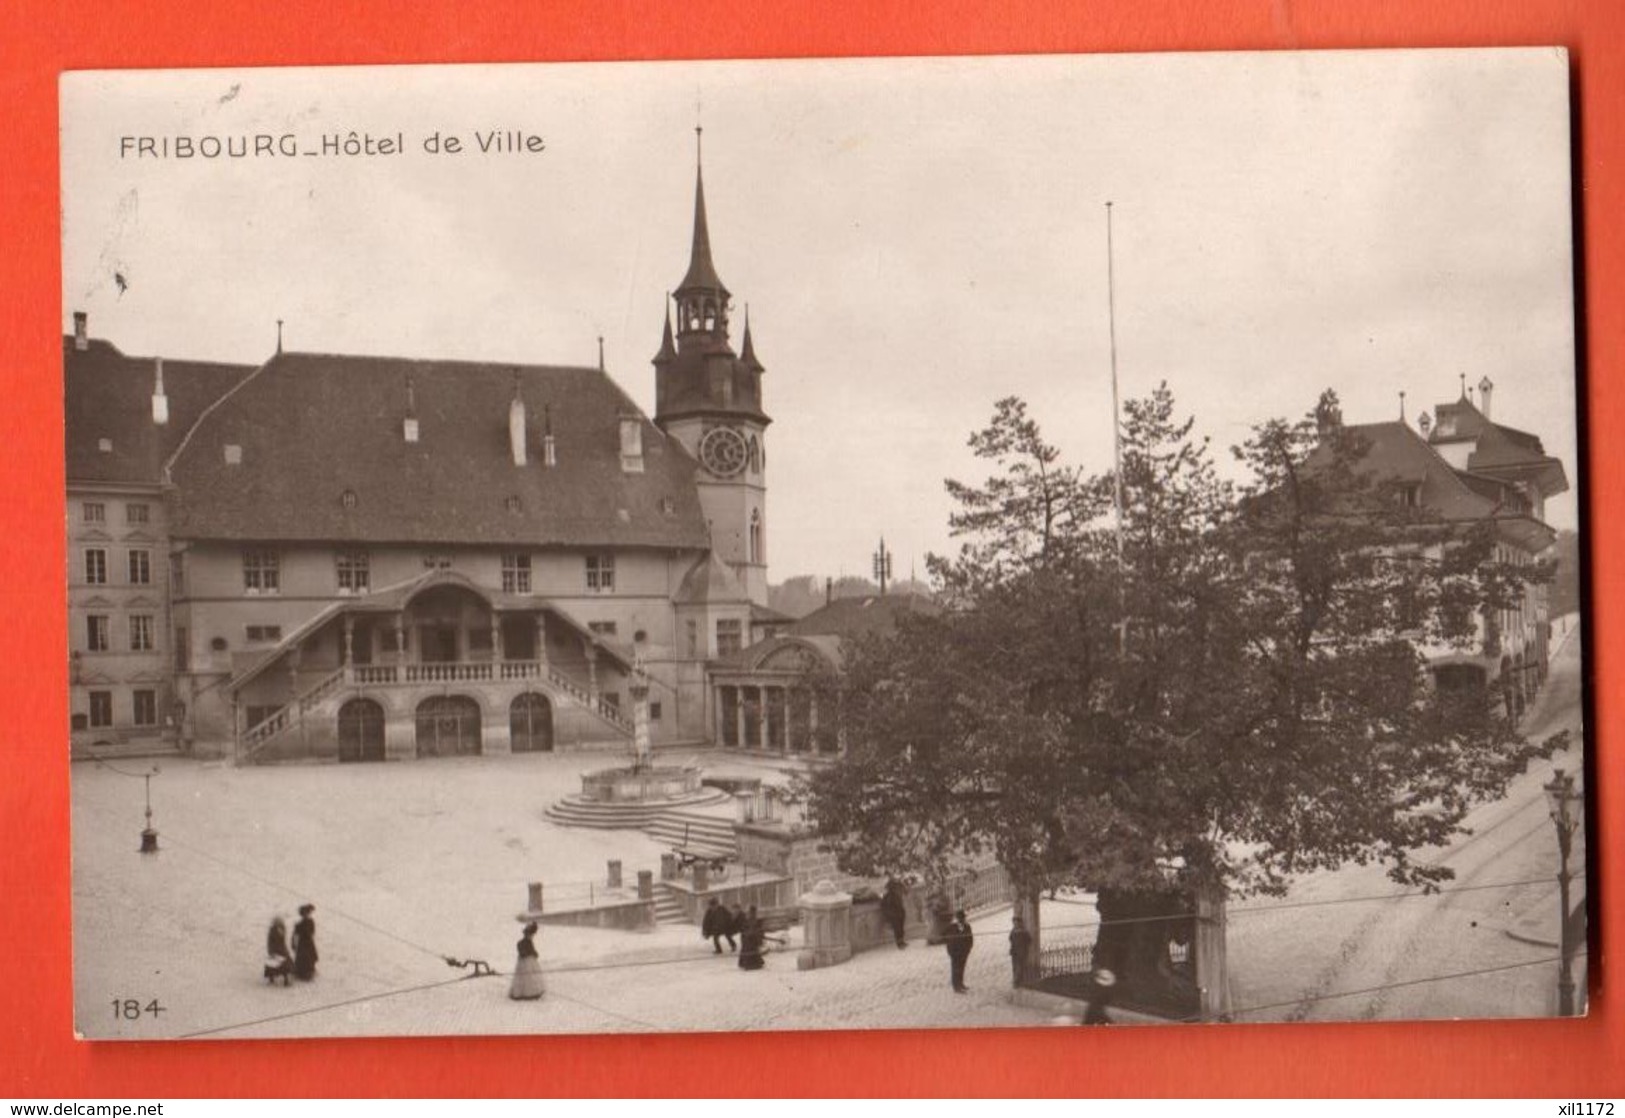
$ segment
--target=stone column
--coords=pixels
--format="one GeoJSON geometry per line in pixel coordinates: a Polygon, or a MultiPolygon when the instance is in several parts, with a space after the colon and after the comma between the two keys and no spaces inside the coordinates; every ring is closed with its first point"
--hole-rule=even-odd
{"type": "Polygon", "coordinates": [[[693,887],[695,894],[705,893],[709,887],[709,864],[701,859],[692,863],[693,887]]]}
{"type": "Polygon", "coordinates": [[[661,858],[661,877],[662,881],[674,880],[678,875],[678,861],[676,855],[672,853],[662,853],[661,858]]]}
{"type": "Polygon", "coordinates": [[[754,817],[754,796],[752,792],[744,790],[734,792],[736,823],[750,823],[754,817]]]}
{"type": "Polygon", "coordinates": [[[394,614],[394,625],[396,661],[399,665],[407,662],[406,634],[404,611],[394,614]]]}
{"type": "Polygon", "coordinates": [[[535,617],[535,660],[543,666],[544,675],[548,661],[547,648],[547,625],[545,613],[538,611],[535,617]]]}
{"type": "Polygon", "coordinates": [[[747,748],[746,726],[745,715],[746,704],[745,700],[746,688],[740,684],[735,686],[736,699],[734,711],[734,715],[736,726],[736,747],[740,749],[747,748]]]}
{"type": "Polygon", "coordinates": [[[791,715],[790,692],[786,687],[780,687],[775,689],[779,697],[781,734],[781,752],[788,757],[791,751],[792,719],[791,715]]]}
{"type": "Polygon", "coordinates": [[[527,912],[540,915],[543,911],[543,884],[539,882],[531,882],[528,886],[528,897],[527,912]]]}
{"type": "Polygon", "coordinates": [[[759,734],[758,743],[760,748],[764,751],[768,749],[769,742],[768,733],[769,729],[768,710],[768,689],[764,686],[758,686],[756,690],[758,697],[758,710],[757,714],[759,734]]]}
{"type": "Polygon", "coordinates": [[[588,675],[588,690],[589,698],[595,709],[599,698],[599,688],[597,666],[597,651],[595,646],[584,640],[583,642],[586,655],[588,675]]]}
{"type": "Polygon", "coordinates": [[[801,970],[837,965],[850,959],[853,952],[851,940],[851,895],[840,891],[828,880],[822,880],[810,891],[799,898],[804,947],[797,957],[797,967],[801,970]]]}
{"type": "Polygon", "coordinates": [[[490,615],[490,627],[492,658],[493,663],[499,662],[503,659],[501,634],[500,615],[493,609],[490,615]]]}
{"type": "Polygon", "coordinates": [[[815,692],[809,692],[808,699],[808,732],[807,753],[812,754],[819,753],[817,732],[818,726],[818,709],[817,696],[815,692]]]}
{"type": "Polygon", "coordinates": [[[347,667],[353,664],[354,623],[353,615],[347,614],[343,617],[343,638],[341,654],[341,665],[347,667]]]}

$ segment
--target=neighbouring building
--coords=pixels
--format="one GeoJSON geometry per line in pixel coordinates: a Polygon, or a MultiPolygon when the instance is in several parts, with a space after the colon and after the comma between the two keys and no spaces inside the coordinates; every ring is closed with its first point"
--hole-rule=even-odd
{"type": "MultiPolygon", "coordinates": [[[[1459,400],[1437,405],[1432,417],[1422,414],[1414,427],[1404,420],[1351,427],[1368,443],[1364,460],[1373,471],[1400,482],[1405,503],[1446,524],[1492,523],[1498,560],[1514,564],[1530,564],[1549,558],[1557,534],[1545,521],[1545,499],[1566,491],[1569,485],[1561,461],[1546,454],[1539,437],[1492,421],[1493,383],[1486,377],[1479,383],[1479,403],[1474,405],[1464,384],[1459,400]]],[[[1437,644],[1425,649],[1437,684],[1448,687],[1490,687],[1515,717],[1545,679],[1550,654],[1551,624],[1546,583],[1530,583],[1516,606],[1477,617],[1477,638],[1469,648],[1437,644]]]]}
{"type": "Polygon", "coordinates": [[[824,672],[840,672],[850,643],[868,636],[889,636],[897,630],[899,616],[911,613],[934,615],[940,611],[931,600],[911,594],[838,598],[768,637],[719,660],[710,671],[716,743],[725,747],[803,757],[838,754],[841,745],[834,711],[821,710],[812,677],[824,672]]]}
{"type": "Polygon", "coordinates": [[[786,619],[767,608],[767,478],[762,373],[747,321],[736,354],[730,340],[730,295],[713,264],[702,177],[697,171],[690,263],[668,306],[654,369],[657,405],[652,420],[598,367],[496,364],[281,351],[256,368],[126,358],[105,341],[90,341],[81,315],[66,348],[71,621],[75,628],[73,704],[76,743],[167,727],[185,744],[247,762],[309,757],[346,761],[569,748],[631,747],[630,683],[640,674],[650,682],[650,732],[654,744],[708,743],[714,730],[707,665],[752,644],[786,619]]]}
{"type": "Polygon", "coordinates": [[[70,746],[76,756],[97,748],[143,750],[174,743],[187,713],[175,687],[175,651],[186,644],[185,632],[177,633],[171,609],[169,511],[162,466],[206,406],[251,372],[253,367],[126,356],[106,341],[89,338],[87,316],[76,313],[73,334],[64,339],[67,570],[69,649],[70,746]]]}

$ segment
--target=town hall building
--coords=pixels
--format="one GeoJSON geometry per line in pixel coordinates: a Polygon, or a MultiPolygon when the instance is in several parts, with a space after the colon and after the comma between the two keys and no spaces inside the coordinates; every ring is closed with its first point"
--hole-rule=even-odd
{"type": "Polygon", "coordinates": [[[768,521],[763,373],[747,320],[734,351],[730,295],[712,259],[702,175],[697,169],[690,264],[670,300],[655,364],[656,414],[647,418],[602,368],[441,361],[277,351],[261,366],[213,366],[128,356],[89,334],[83,315],[66,343],[72,735],[77,753],[163,738],[246,763],[303,758],[357,761],[632,745],[631,686],[647,681],[651,742],[705,744],[713,738],[707,665],[762,638],[780,618],[766,607],[768,521]]]}

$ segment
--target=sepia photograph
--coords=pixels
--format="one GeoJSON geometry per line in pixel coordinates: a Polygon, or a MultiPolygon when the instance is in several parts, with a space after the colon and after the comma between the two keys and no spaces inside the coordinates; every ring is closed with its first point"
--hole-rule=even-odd
{"type": "Polygon", "coordinates": [[[1569,56],[1557,48],[64,72],[60,80],[73,1015],[83,1040],[1171,1025],[1583,1016],[1587,1011],[1587,761],[1569,56]]]}

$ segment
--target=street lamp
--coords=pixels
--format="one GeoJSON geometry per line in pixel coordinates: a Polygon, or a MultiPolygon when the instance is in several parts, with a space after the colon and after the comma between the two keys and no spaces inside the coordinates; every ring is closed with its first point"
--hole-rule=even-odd
{"type": "Polygon", "coordinates": [[[1560,860],[1558,879],[1560,888],[1560,913],[1559,936],[1560,958],[1559,985],[1559,1014],[1563,1016],[1575,1015],[1574,984],[1571,966],[1572,946],[1570,928],[1570,860],[1573,838],[1581,817],[1573,808],[1582,798],[1575,786],[1574,778],[1561,768],[1556,768],[1551,781],[1543,786],[1550,804],[1550,816],[1557,830],[1560,860]]]}

